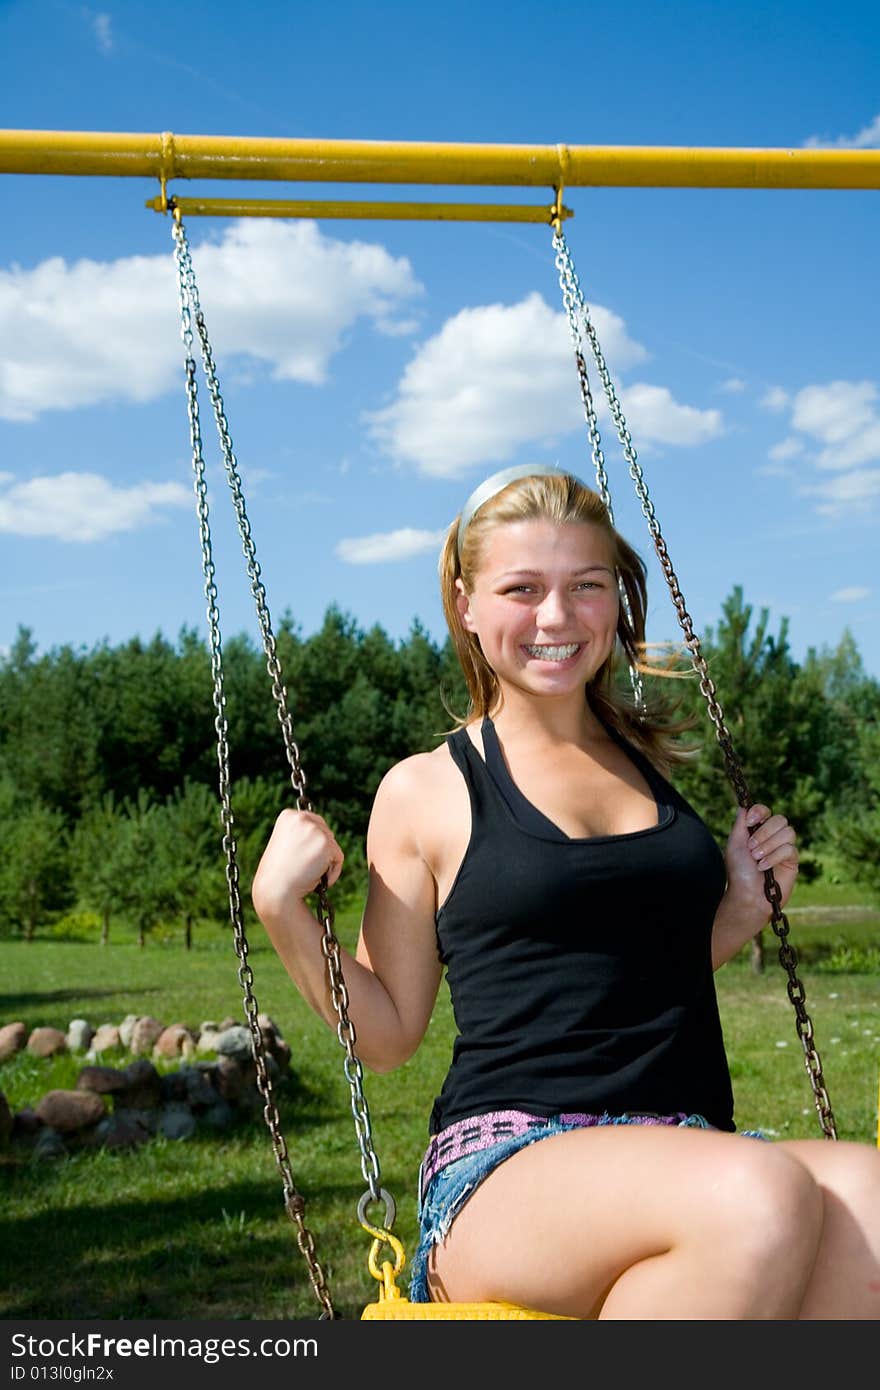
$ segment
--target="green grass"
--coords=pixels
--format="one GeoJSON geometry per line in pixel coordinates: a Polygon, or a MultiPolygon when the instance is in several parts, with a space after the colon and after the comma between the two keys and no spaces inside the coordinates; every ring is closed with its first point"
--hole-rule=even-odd
{"type": "MultiPolygon", "coordinates": [[[[7,1319],[147,1318],[151,1319],[312,1318],[320,1311],[282,1201],[281,1181],[266,1128],[258,1119],[222,1136],[197,1135],[184,1143],[157,1139],[131,1153],[83,1151],[61,1161],[35,1163],[19,1148],[0,1154],[0,1316],[7,1319]]],[[[280,1088],[277,1099],[295,1181],[306,1200],[306,1219],[338,1313],[353,1319],[376,1292],[366,1262],[370,1242],[356,1220],[356,1205],[364,1189],[341,1046],[299,998],[275,956],[255,929],[250,954],[258,1006],[273,1016],[291,1047],[293,1080],[280,1088]]],[[[204,930],[188,955],[176,941],[151,940],[143,951],[121,935],[105,949],[87,940],[0,941],[0,1020],[65,1027],[73,1016],[118,1023],[127,1013],[150,1013],[166,1023],[244,1016],[232,943],[204,930]]],[[[872,963],[878,933],[876,916],[831,921],[813,913],[791,917],[791,935],[839,1137],[875,1143],[880,1029],[880,978],[872,963]]],[[[765,1128],[780,1137],[822,1136],[783,971],[775,959],[775,937],[767,931],[767,971],[753,975],[745,952],[716,977],[741,1128],[765,1128]]],[[[417,1056],[391,1075],[364,1078],[382,1183],[398,1200],[396,1231],[410,1252],[416,1236],[414,1188],[432,1100],[443,1079],[454,1032],[445,986],[417,1056]]],[[[70,1057],[43,1061],[22,1055],[0,1066],[0,1086],[16,1110],[54,1086],[72,1084],[80,1063],[70,1057]]],[[[338,914],[339,939],[350,944],[358,927],[354,912],[338,914]]]]}

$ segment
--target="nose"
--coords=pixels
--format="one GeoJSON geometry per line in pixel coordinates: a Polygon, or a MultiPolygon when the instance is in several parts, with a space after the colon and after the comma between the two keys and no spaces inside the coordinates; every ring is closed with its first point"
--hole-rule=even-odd
{"type": "Polygon", "coordinates": [[[570,610],[570,597],[565,589],[550,588],[546,593],[535,610],[536,624],[542,629],[548,631],[565,628],[569,622],[570,610]]]}

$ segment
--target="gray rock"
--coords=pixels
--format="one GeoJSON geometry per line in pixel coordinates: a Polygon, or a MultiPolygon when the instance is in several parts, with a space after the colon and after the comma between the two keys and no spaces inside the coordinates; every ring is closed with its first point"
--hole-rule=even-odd
{"type": "Polygon", "coordinates": [[[130,1124],[143,1130],[148,1136],[152,1137],[158,1132],[160,1117],[159,1106],[146,1108],[130,1107],[117,1105],[114,1109],[114,1115],[130,1124]]]}
{"type": "Polygon", "coordinates": [[[215,1051],[219,1054],[229,1056],[240,1062],[246,1061],[252,1057],[252,1046],[250,1030],[241,1024],[226,1029],[217,1036],[215,1044],[215,1051]]]}
{"type": "Polygon", "coordinates": [[[68,1151],[64,1139],[57,1131],[49,1127],[44,1127],[37,1136],[32,1149],[32,1161],[51,1161],[67,1157],[68,1151]]]}
{"type": "Polygon", "coordinates": [[[160,1075],[160,1099],[162,1106],[172,1103],[185,1102],[187,1097],[186,1077],[178,1070],[160,1075]]]}
{"type": "Polygon", "coordinates": [[[218,1097],[218,1092],[212,1081],[214,1064],[202,1064],[198,1066],[183,1065],[180,1069],[180,1074],[185,1078],[187,1099],[190,1106],[196,1110],[203,1110],[214,1104],[218,1097]]]}
{"type": "Polygon", "coordinates": [[[115,1112],[98,1123],[89,1133],[92,1142],[97,1145],[111,1149],[123,1149],[135,1147],[149,1140],[151,1136],[150,1131],[132,1119],[132,1112],[115,1112]]]}
{"type": "Polygon", "coordinates": [[[87,1020],[81,1019],[74,1019],[69,1022],[66,1037],[67,1049],[72,1052],[85,1052],[89,1047],[95,1030],[87,1020]]]}
{"type": "Polygon", "coordinates": [[[180,1103],[170,1103],[162,1107],[160,1114],[158,1133],[167,1139],[178,1140],[189,1138],[196,1131],[196,1120],[191,1110],[187,1105],[180,1103]]]}
{"type": "Polygon", "coordinates": [[[196,1050],[198,1054],[215,1053],[217,1050],[216,1044],[220,1033],[215,1029],[207,1029],[203,1026],[199,1034],[196,1044],[196,1050]]]}
{"type": "Polygon", "coordinates": [[[131,1037],[139,1016],[132,1014],[128,1014],[123,1020],[119,1026],[118,1030],[119,1036],[122,1046],[127,1049],[130,1047],[131,1037]]]}
{"type": "Polygon", "coordinates": [[[235,1113],[232,1107],[222,1098],[217,1098],[214,1103],[203,1111],[199,1117],[200,1124],[214,1131],[223,1132],[232,1128],[235,1122],[235,1113]]]}

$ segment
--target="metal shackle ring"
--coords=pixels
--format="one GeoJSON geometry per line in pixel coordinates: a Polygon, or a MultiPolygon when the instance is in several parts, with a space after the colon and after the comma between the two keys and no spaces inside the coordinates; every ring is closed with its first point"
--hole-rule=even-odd
{"type": "Polygon", "coordinates": [[[385,1232],[393,1226],[396,1216],[396,1204],[392,1195],[385,1189],[380,1187],[379,1196],[385,1205],[385,1219],[383,1227],[376,1227],[367,1220],[366,1213],[367,1205],[376,1200],[369,1189],[365,1191],[358,1202],[357,1211],[357,1216],[360,1223],[374,1238],[383,1239],[385,1232]]]}

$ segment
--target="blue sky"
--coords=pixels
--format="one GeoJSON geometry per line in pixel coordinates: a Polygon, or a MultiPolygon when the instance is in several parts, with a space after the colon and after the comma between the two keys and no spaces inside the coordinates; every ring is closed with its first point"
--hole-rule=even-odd
{"type": "MultiPolygon", "coordinates": [[[[399,4],[92,4],[31,0],[0,5],[2,127],[20,129],[556,144],[878,148],[880,142],[880,12],[875,4],[723,3],[399,4]]],[[[439,537],[477,481],[507,462],[559,463],[593,477],[549,237],[544,227],[322,221],[317,223],[192,219],[188,228],[272,615],[290,610],[306,635],[317,628],[329,602],[401,639],[417,617],[438,640],[445,634],[435,578],[439,537]]],[[[674,566],[698,633],[715,622],[734,583],[778,625],[787,616],[796,658],[851,629],[869,672],[880,677],[877,560],[880,459],[877,192],[568,189],[566,234],[622,400],[674,566]]],[[[43,648],[205,628],[168,220],[143,208],[158,189],[146,179],[0,176],[0,648],[25,624],[43,648]]],[[[258,632],[203,391],[202,400],[223,633],[258,632]]],[[[674,639],[679,631],[613,431],[602,425],[617,522],[649,562],[651,639],[674,639]]],[[[426,189],[411,197],[541,202],[543,191],[426,189]]],[[[366,196],[364,188],[248,186],[266,196],[366,196]]],[[[227,196],[242,189],[217,183],[177,190],[227,196]]]]}

